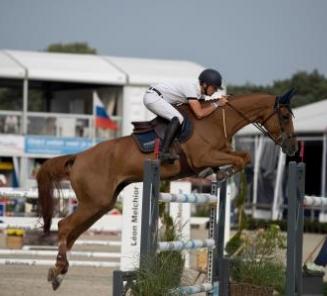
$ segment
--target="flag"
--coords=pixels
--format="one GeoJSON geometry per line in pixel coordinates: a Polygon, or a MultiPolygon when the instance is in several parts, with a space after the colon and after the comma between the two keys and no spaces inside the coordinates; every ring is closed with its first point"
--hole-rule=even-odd
{"type": "Polygon", "coordinates": [[[95,123],[95,127],[98,128],[108,129],[117,130],[118,128],[117,124],[111,120],[106,110],[97,93],[98,92],[94,92],[93,101],[94,107],[95,123]]]}

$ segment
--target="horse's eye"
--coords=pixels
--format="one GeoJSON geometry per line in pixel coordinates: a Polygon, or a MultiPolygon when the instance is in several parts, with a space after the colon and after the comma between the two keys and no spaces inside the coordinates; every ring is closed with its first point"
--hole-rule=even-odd
{"type": "Polygon", "coordinates": [[[290,117],[288,114],[286,115],[282,115],[282,119],[285,121],[288,121],[290,117]]]}

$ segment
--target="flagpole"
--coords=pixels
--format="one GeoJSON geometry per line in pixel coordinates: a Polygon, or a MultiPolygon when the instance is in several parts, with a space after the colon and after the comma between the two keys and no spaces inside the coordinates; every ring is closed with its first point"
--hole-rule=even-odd
{"type": "Polygon", "coordinates": [[[96,143],[96,106],[95,102],[96,90],[93,90],[92,101],[93,108],[92,106],[93,111],[92,122],[93,120],[92,129],[92,141],[94,146],[96,143]]]}

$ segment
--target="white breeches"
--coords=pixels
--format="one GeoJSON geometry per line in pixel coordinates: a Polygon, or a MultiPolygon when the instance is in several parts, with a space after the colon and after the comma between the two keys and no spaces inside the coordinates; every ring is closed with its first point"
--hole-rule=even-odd
{"type": "Polygon", "coordinates": [[[180,112],[179,112],[169,103],[155,92],[150,90],[147,90],[143,98],[144,105],[151,111],[159,116],[167,119],[170,120],[174,117],[177,117],[181,125],[183,123],[184,119],[180,112]]]}

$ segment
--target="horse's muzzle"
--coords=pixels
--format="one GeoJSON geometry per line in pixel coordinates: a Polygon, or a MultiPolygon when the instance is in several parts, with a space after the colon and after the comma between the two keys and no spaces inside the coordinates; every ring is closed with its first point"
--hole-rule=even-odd
{"type": "Polygon", "coordinates": [[[282,151],[288,155],[289,156],[294,156],[298,150],[298,144],[295,135],[291,135],[293,136],[283,137],[281,143],[282,151]]]}

